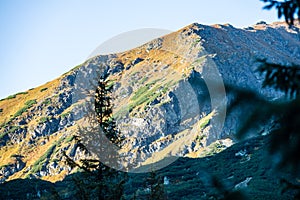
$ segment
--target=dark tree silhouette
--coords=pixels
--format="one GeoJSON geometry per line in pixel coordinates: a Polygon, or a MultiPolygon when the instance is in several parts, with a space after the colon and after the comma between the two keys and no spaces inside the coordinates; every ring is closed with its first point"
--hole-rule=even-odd
{"type": "MultiPolygon", "coordinates": [[[[235,107],[246,103],[256,105],[256,106],[250,113],[247,119],[241,125],[237,134],[238,138],[243,138],[257,126],[267,121],[273,126],[269,132],[270,142],[270,153],[279,159],[278,163],[274,163],[279,171],[284,170],[290,170],[295,178],[295,181],[291,182],[287,180],[282,180],[283,189],[282,192],[289,190],[297,191],[295,198],[300,199],[300,185],[296,181],[300,176],[300,156],[299,158],[300,146],[300,66],[292,63],[290,65],[286,66],[275,63],[271,63],[266,60],[258,60],[260,64],[257,70],[264,78],[263,87],[273,88],[284,93],[285,97],[286,98],[274,101],[269,101],[258,94],[242,89],[227,86],[227,88],[236,93],[238,97],[229,107],[229,112],[235,107]]],[[[287,0],[283,1],[265,0],[261,0],[267,4],[263,9],[269,9],[273,8],[277,9],[279,19],[284,16],[285,20],[289,27],[298,30],[300,30],[293,26],[296,19],[295,15],[300,19],[300,0],[287,0]]]]}
{"type": "MultiPolygon", "coordinates": [[[[291,172],[295,179],[291,181],[283,179],[281,181],[282,189],[282,193],[292,190],[296,193],[295,199],[300,199],[300,186],[298,181],[300,177],[300,156],[299,158],[300,146],[300,66],[292,63],[287,66],[281,65],[277,63],[271,63],[264,59],[257,60],[260,64],[257,69],[257,72],[264,77],[262,88],[273,88],[281,92],[285,95],[284,99],[273,101],[266,100],[266,98],[257,93],[246,89],[234,87],[230,85],[226,85],[226,90],[235,94],[236,98],[230,104],[227,111],[232,112],[236,107],[240,107],[244,105],[255,105],[253,109],[245,116],[236,135],[237,139],[241,140],[246,137],[249,133],[253,134],[253,131],[262,124],[269,123],[271,128],[268,130],[270,141],[269,150],[270,154],[275,156],[280,159],[274,164],[279,173],[282,170],[287,170],[291,172]]],[[[273,8],[277,9],[278,14],[278,18],[284,17],[287,24],[299,33],[299,29],[294,26],[296,18],[300,19],[300,0],[286,0],[282,1],[266,0],[260,0],[268,4],[263,8],[269,10],[273,8]]],[[[218,192],[216,199],[247,199],[242,192],[227,191],[220,180],[215,177],[213,183],[218,192]]],[[[262,133],[255,133],[259,135],[262,133]]]]}
{"type": "Polygon", "coordinates": [[[290,25],[293,25],[295,20],[295,14],[298,18],[299,21],[300,17],[300,0],[286,0],[282,1],[270,0],[260,0],[262,1],[269,4],[264,7],[264,8],[269,10],[273,8],[277,9],[278,17],[279,18],[283,17],[284,16],[286,23],[290,25]]]}
{"type": "Polygon", "coordinates": [[[148,199],[151,200],[162,200],[167,199],[165,193],[164,189],[164,185],[163,178],[156,173],[155,171],[151,171],[148,178],[146,179],[146,183],[150,191],[149,192],[148,199]]]}
{"type": "MultiPolygon", "coordinates": [[[[64,153],[68,165],[72,167],[72,168],[77,167],[89,173],[93,176],[95,176],[95,181],[88,184],[87,188],[91,191],[91,188],[96,188],[98,191],[98,199],[110,199],[114,200],[123,198],[123,187],[126,178],[126,174],[111,168],[104,164],[98,159],[94,158],[90,159],[81,159],[77,162],[64,153]]],[[[121,143],[124,139],[120,134],[112,115],[113,106],[111,102],[111,94],[112,86],[108,87],[107,81],[102,76],[97,84],[95,95],[95,102],[94,102],[96,117],[96,122],[92,120],[94,118],[90,116],[91,123],[98,123],[101,129],[101,132],[92,131],[93,134],[105,134],[105,137],[109,139],[113,144],[120,147],[121,143]]],[[[86,128],[79,128],[78,134],[74,137],[77,147],[81,149],[84,152],[89,152],[89,151],[82,141],[81,136],[89,135],[91,131],[86,128]]],[[[107,147],[101,143],[102,146],[96,146],[101,150],[97,152],[101,152],[99,156],[103,157],[107,157],[111,159],[115,156],[113,153],[111,154],[105,151],[107,147]]],[[[80,192],[84,190],[82,186],[79,188],[80,192]]],[[[93,140],[93,135],[89,140],[93,140]]],[[[87,194],[90,191],[86,191],[87,194]]]]}
{"type": "Polygon", "coordinates": [[[120,146],[122,141],[125,139],[121,136],[117,127],[114,119],[112,116],[113,104],[112,106],[111,101],[112,99],[110,95],[114,85],[108,86],[107,81],[103,80],[105,79],[100,79],[98,82],[98,86],[96,90],[95,99],[95,111],[97,115],[97,119],[99,123],[101,128],[109,140],[116,145],[120,146]]]}

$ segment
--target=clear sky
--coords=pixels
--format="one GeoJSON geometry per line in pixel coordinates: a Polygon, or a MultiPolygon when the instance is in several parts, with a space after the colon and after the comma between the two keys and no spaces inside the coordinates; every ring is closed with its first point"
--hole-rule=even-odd
{"type": "Polygon", "coordinates": [[[246,27],[262,20],[268,22],[277,21],[275,11],[261,10],[264,4],[258,0],[153,0],[149,1],[133,0],[53,0],[46,1],[34,0],[0,0],[0,98],[38,86],[55,78],[79,64],[83,62],[98,45],[114,36],[124,32],[142,28],[160,28],[174,31],[194,22],[205,24],[229,23],[237,27],[246,27]]]}

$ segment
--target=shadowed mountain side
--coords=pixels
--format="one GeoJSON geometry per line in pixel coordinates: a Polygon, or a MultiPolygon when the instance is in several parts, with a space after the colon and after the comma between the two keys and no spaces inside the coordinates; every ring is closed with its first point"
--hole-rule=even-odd
{"type": "MultiPolygon", "coordinates": [[[[167,167],[156,172],[157,176],[161,177],[164,181],[164,190],[169,199],[208,199],[214,197],[221,197],[222,195],[218,190],[225,190],[231,192],[235,190],[240,190],[250,199],[279,199],[293,199],[294,191],[289,191],[281,195],[282,186],[280,186],[280,180],[284,179],[292,182],[296,182],[286,169],[285,172],[278,173],[272,166],[272,158],[266,154],[269,139],[268,135],[250,139],[232,146],[220,153],[209,157],[196,159],[186,158],[181,158],[167,167]],[[214,185],[214,180],[218,180],[222,185],[220,189],[214,185]]],[[[66,177],[63,181],[52,183],[46,181],[34,179],[19,179],[7,182],[0,186],[0,199],[82,199],[87,198],[94,199],[96,195],[94,182],[95,176],[85,173],[76,173],[66,177]]],[[[138,199],[144,199],[147,195],[148,187],[145,183],[150,173],[142,173],[140,174],[128,174],[128,179],[125,184],[125,199],[130,199],[134,196],[138,199]]],[[[212,154],[219,146],[215,146],[211,148],[212,154]]]]}

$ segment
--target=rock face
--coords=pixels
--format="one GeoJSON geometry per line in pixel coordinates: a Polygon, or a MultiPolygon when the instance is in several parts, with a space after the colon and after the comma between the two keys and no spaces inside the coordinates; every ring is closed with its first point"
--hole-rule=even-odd
{"type": "Polygon", "coordinates": [[[0,169],[0,173],[2,177],[0,179],[0,183],[4,182],[7,178],[15,173],[19,172],[20,171],[25,167],[25,163],[22,160],[22,156],[14,156],[14,162],[3,166],[0,169]]]}
{"type": "Polygon", "coordinates": [[[270,62],[287,65],[292,64],[300,64],[300,43],[298,25],[289,30],[284,23],[265,24],[261,23],[241,30],[228,25],[219,25],[209,26],[197,24],[190,25],[178,31],[152,41],[140,47],[123,53],[107,55],[100,55],[90,59],[59,78],[42,86],[0,101],[0,114],[1,118],[0,137],[0,153],[5,156],[0,157],[1,182],[11,177],[46,177],[50,179],[58,174],[62,177],[73,170],[64,164],[63,152],[75,159],[90,155],[78,149],[73,136],[80,134],[79,128],[90,126],[85,123],[85,117],[93,113],[93,97],[98,79],[103,74],[107,75],[109,83],[113,84],[113,92],[114,116],[121,132],[126,139],[120,152],[133,167],[137,167],[159,161],[166,156],[184,156],[195,157],[204,156],[203,152],[208,146],[212,147],[222,144],[231,144],[240,119],[250,107],[241,107],[226,115],[226,107],[236,96],[229,91],[225,91],[224,85],[229,85],[240,88],[245,88],[256,91],[271,100],[280,98],[282,94],[271,89],[261,89],[262,77],[255,71],[258,65],[257,59],[265,59],[270,62]],[[11,159],[7,158],[16,152],[24,157],[18,167],[11,163],[11,159]],[[21,110],[12,109],[14,105],[21,110]]]}

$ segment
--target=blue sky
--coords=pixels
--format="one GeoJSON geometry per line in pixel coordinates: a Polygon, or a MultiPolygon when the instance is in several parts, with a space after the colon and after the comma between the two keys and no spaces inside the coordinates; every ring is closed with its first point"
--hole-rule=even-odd
{"type": "Polygon", "coordinates": [[[119,1],[113,0],[109,1],[95,0],[54,0],[50,1],[28,0],[0,0],[0,83],[1,87],[0,94],[0,99],[12,94],[32,88],[54,79],[84,61],[97,46],[114,36],[124,32],[144,28],[160,28],[174,31],[194,22],[205,24],[229,23],[237,27],[246,27],[262,20],[268,22],[277,21],[275,11],[261,10],[264,4],[257,0],[218,0],[212,1],[204,0],[165,0],[139,1],[135,0],[119,1]]]}

